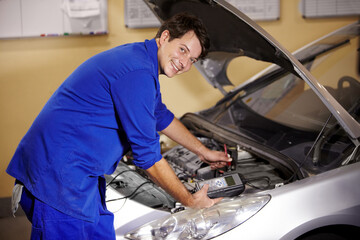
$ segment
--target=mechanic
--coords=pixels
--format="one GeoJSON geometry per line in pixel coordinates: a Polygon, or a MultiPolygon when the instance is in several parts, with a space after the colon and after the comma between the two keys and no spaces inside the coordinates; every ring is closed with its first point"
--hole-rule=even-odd
{"type": "Polygon", "coordinates": [[[210,40],[201,21],[194,16],[182,13],[163,23],[154,39],[136,43],[122,45],[93,56],[78,67],[62,84],[47,102],[20,143],[7,169],[7,173],[16,179],[13,195],[13,212],[16,212],[18,200],[32,225],[31,239],[116,239],[113,224],[113,214],[106,209],[105,198],[105,181],[104,174],[111,174],[124,154],[132,150],[135,165],[146,170],[151,179],[184,205],[194,208],[210,207],[222,199],[211,199],[207,197],[207,187],[192,195],[188,192],[161,154],[158,131],[162,133],[195,153],[213,168],[220,168],[232,160],[222,152],[208,149],[181,124],[162,102],[159,83],[159,74],[163,74],[170,78],[174,76],[188,71],[193,63],[206,55],[210,40]]]}

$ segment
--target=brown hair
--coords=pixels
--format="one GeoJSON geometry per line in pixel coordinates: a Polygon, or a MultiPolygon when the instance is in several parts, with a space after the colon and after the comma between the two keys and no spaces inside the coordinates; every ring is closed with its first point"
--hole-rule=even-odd
{"type": "Polygon", "coordinates": [[[196,35],[200,42],[202,49],[202,51],[199,58],[203,58],[207,55],[210,44],[210,40],[206,29],[202,21],[198,18],[190,14],[186,13],[179,13],[170,18],[163,23],[160,27],[155,37],[159,38],[164,30],[168,30],[170,34],[169,42],[175,38],[181,38],[183,35],[192,30],[196,35]]]}

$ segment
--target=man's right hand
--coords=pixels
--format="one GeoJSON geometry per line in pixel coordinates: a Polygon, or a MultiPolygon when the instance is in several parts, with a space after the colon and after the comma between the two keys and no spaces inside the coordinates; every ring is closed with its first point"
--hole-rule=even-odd
{"type": "Polygon", "coordinates": [[[207,192],[209,187],[208,185],[204,185],[202,189],[192,195],[185,187],[175,174],[172,169],[163,157],[160,161],[156,162],[153,166],[146,170],[148,174],[155,183],[161,187],[178,201],[184,205],[191,208],[206,208],[210,207],[221,200],[221,198],[215,199],[211,199],[207,196],[207,192]]]}
{"type": "Polygon", "coordinates": [[[223,198],[210,199],[207,195],[208,190],[209,186],[208,184],[205,184],[200,190],[192,195],[194,202],[191,207],[190,205],[189,207],[198,209],[199,208],[208,208],[221,201],[223,198]]]}

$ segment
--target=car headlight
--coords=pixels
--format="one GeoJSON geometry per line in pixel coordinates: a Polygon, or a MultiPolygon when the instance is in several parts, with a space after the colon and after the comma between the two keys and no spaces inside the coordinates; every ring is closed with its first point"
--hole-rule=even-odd
{"type": "Polygon", "coordinates": [[[271,198],[270,195],[256,195],[252,196],[237,197],[230,199],[225,199],[219,203],[209,208],[198,210],[190,209],[170,215],[164,218],[146,224],[126,234],[125,237],[129,239],[137,239],[141,240],[156,239],[206,239],[215,237],[239,225],[247,220],[255,214],[267,204],[271,198]]]}

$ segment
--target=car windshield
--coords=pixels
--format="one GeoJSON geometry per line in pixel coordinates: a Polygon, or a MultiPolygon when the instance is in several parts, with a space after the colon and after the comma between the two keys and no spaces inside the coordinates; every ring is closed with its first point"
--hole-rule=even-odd
{"type": "MultiPolygon", "coordinates": [[[[318,131],[323,127],[330,115],[329,111],[309,86],[300,78],[292,74],[287,72],[272,80],[271,83],[260,89],[241,97],[243,103],[257,113],[271,120],[299,130],[318,131]]],[[[360,85],[358,64],[357,39],[354,39],[342,45],[305,62],[304,65],[312,74],[332,95],[346,110],[350,110],[355,107],[360,96],[360,85]]],[[[331,128],[335,123],[335,119],[332,118],[326,128],[331,128]]]]}
{"type": "MultiPolygon", "coordinates": [[[[336,134],[337,138],[330,140],[337,143],[330,146],[339,148],[326,151],[322,151],[322,160],[330,162],[337,158],[339,162],[344,157],[342,153],[347,149],[353,149],[352,144],[346,133],[342,131],[334,117],[310,87],[300,77],[276,66],[260,77],[240,88],[231,92],[214,107],[200,113],[204,117],[222,127],[279,151],[298,162],[302,162],[314,143],[321,130],[331,132],[338,128],[336,134]]],[[[358,38],[352,40],[348,40],[336,46],[330,46],[317,52],[313,49],[313,55],[299,53],[297,56],[303,64],[313,75],[354,118],[358,120],[360,101],[360,88],[358,54],[358,38]]]]}

